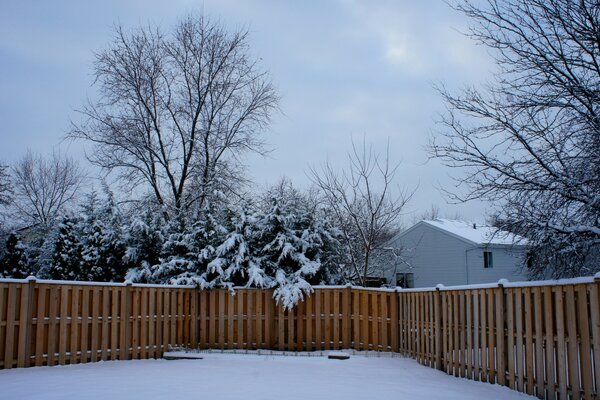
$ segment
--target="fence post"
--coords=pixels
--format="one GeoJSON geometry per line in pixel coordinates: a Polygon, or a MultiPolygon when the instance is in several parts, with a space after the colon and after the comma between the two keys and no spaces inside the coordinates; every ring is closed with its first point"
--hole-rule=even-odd
{"type": "Polygon", "coordinates": [[[21,309],[25,314],[20,316],[20,329],[24,329],[24,333],[20,335],[23,343],[19,342],[19,357],[18,361],[20,365],[26,367],[30,366],[31,346],[31,337],[33,326],[32,320],[33,302],[33,294],[35,289],[36,279],[34,276],[27,277],[28,284],[22,286],[22,289],[27,291],[21,299],[26,299],[26,306],[21,305],[21,309]]]}
{"type": "Polygon", "coordinates": [[[442,346],[442,330],[441,315],[442,317],[441,308],[441,300],[440,289],[443,285],[438,284],[434,293],[434,306],[435,328],[435,361],[436,369],[444,371],[444,363],[442,363],[442,355],[443,351],[442,346]]]}
{"type": "Polygon", "coordinates": [[[130,281],[126,281],[125,292],[125,328],[125,359],[131,359],[132,352],[130,352],[132,340],[131,330],[132,316],[131,296],[132,282],[130,281]]]}
{"type": "Polygon", "coordinates": [[[498,384],[506,386],[506,376],[507,354],[505,347],[505,320],[506,322],[505,291],[504,285],[508,280],[502,279],[498,283],[499,291],[497,292],[496,305],[496,337],[497,347],[496,351],[497,373],[496,379],[498,384]]]}

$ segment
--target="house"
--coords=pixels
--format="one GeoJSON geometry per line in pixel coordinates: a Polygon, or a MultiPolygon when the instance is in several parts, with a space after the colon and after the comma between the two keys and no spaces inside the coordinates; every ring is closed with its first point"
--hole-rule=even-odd
{"type": "Polygon", "coordinates": [[[396,249],[402,255],[396,258],[395,264],[386,269],[386,277],[391,285],[406,287],[432,287],[440,283],[447,286],[496,282],[503,278],[513,281],[526,280],[526,274],[522,267],[525,254],[525,239],[514,234],[491,227],[468,222],[443,219],[423,220],[397,235],[388,242],[388,246],[396,249]]]}

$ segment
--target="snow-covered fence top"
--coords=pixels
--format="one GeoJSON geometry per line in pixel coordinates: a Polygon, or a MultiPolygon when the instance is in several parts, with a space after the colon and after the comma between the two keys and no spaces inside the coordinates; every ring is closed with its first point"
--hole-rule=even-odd
{"type": "Polygon", "coordinates": [[[502,281],[496,284],[415,289],[376,289],[346,286],[317,286],[293,308],[288,310],[274,299],[274,289],[197,290],[194,286],[174,286],[121,283],[116,284],[36,280],[0,279],[0,368],[81,363],[103,360],[119,360],[159,357],[172,347],[230,349],[273,349],[291,351],[334,350],[348,348],[365,351],[393,351],[415,358],[421,363],[454,375],[506,385],[514,389],[547,398],[564,398],[575,393],[587,398],[598,392],[600,381],[600,277],[569,280],[513,283],[502,281]]]}

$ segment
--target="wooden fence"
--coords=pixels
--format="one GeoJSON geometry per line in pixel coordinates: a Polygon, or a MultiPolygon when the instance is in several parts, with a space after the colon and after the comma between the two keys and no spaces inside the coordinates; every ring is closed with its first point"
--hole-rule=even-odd
{"type": "Polygon", "coordinates": [[[312,295],[288,312],[276,304],[271,290],[237,289],[234,296],[224,290],[200,291],[192,287],[58,282],[27,280],[0,280],[0,368],[82,363],[104,360],[123,360],[159,357],[170,347],[184,347],[222,349],[272,349],[298,351],[348,349],[398,352],[415,359],[420,363],[456,376],[504,385],[519,391],[550,399],[597,399],[600,380],[600,279],[584,278],[556,284],[532,283],[525,286],[515,284],[411,290],[379,290],[350,287],[317,287],[312,295]]]}

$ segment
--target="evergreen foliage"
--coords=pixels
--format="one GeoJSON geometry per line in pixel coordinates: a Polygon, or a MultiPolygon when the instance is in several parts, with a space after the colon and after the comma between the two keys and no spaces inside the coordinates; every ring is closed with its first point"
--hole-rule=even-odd
{"type": "Polygon", "coordinates": [[[13,232],[7,237],[6,244],[6,249],[2,258],[0,261],[0,277],[20,279],[25,278],[30,275],[31,271],[26,252],[27,248],[23,243],[20,237],[17,233],[13,232]]]}

